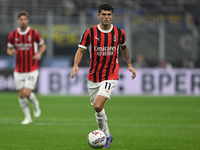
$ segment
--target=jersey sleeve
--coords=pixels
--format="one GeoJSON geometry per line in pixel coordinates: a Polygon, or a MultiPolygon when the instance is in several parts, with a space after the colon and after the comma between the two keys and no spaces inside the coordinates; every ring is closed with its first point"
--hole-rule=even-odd
{"type": "Polygon", "coordinates": [[[41,38],[41,37],[37,30],[34,30],[35,34],[36,42],[40,45],[42,45],[44,42],[43,38],[41,38]]]}
{"type": "Polygon", "coordinates": [[[13,30],[9,35],[8,38],[8,42],[7,46],[10,47],[14,47],[14,34],[13,36],[14,32],[13,30]]]}
{"type": "Polygon", "coordinates": [[[119,44],[121,45],[119,46],[125,46],[126,44],[126,36],[124,30],[121,30],[122,32],[119,44]]]}
{"type": "Polygon", "coordinates": [[[81,37],[78,47],[85,49],[87,49],[87,48],[90,44],[91,43],[90,40],[91,42],[90,37],[90,31],[88,28],[88,31],[87,29],[81,37]]]}

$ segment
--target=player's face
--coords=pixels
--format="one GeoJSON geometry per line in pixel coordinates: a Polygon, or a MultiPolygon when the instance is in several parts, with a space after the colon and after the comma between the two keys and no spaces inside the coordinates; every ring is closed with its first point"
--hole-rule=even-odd
{"type": "Polygon", "coordinates": [[[28,26],[29,20],[26,16],[22,16],[18,18],[18,22],[21,29],[24,29],[28,26]]]}
{"type": "Polygon", "coordinates": [[[101,10],[101,13],[98,13],[98,15],[100,19],[100,24],[105,25],[103,26],[107,26],[111,25],[111,21],[113,17],[113,15],[112,11],[106,10],[101,10]]]}

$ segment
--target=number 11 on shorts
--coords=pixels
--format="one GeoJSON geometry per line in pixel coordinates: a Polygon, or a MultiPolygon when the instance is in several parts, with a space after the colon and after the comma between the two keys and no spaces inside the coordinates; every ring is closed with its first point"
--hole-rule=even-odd
{"type": "Polygon", "coordinates": [[[112,83],[105,82],[105,89],[110,90],[111,84],[112,83]]]}

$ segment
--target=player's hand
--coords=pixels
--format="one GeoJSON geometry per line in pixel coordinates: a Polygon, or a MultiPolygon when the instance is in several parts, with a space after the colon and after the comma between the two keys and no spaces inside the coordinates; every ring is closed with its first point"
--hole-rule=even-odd
{"type": "Polygon", "coordinates": [[[12,55],[16,54],[16,50],[8,50],[7,53],[12,56],[12,55]]]}
{"type": "Polygon", "coordinates": [[[76,72],[78,75],[79,70],[78,66],[76,67],[75,65],[72,69],[71,74],[71,78],[73,78],[76,72]]]}
{"type": "Polygon", "coordinates": [[[32,57],[32,59],[39,60],[41,59],[41,54],[38,53],[36,54],[32,57]]]}
{"type": "Polygon", "coordinates": [[[134,68],[133,67],[129,67],[129,69],[132,73],[132,77],[131,75],[132,81],[136,76],[136,72],[134,68]]]}

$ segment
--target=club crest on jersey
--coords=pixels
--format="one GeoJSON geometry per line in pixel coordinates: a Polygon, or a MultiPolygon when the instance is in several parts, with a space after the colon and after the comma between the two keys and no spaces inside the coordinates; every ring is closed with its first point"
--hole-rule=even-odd
{"type": "Polygon", "coordinates": [[[115,35],[114,34],[113,41],[116,42],[116,38],[117,39],[115,35]]]}

